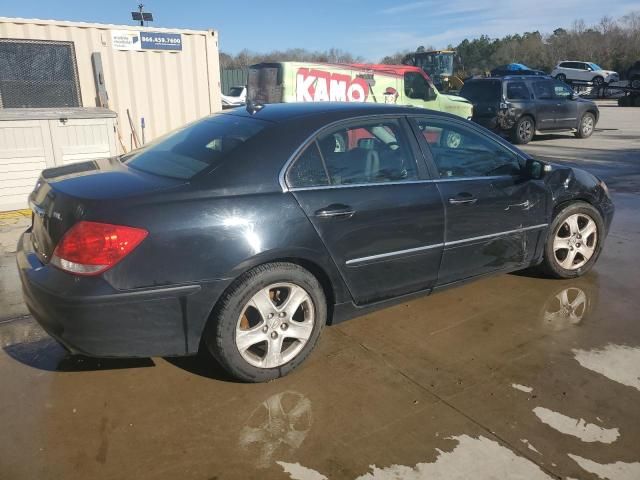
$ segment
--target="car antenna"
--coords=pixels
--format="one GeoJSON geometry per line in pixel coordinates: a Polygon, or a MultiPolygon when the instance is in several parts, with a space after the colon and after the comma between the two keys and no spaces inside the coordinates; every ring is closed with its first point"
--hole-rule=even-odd
{"type": "Polygon", "coordinates": [[[246,109],[249,114],[253,115],[262,110],[262,109],[266,106],[258,101],[256,101],[249,99],[248,98],[246,105],[246,109]]]}

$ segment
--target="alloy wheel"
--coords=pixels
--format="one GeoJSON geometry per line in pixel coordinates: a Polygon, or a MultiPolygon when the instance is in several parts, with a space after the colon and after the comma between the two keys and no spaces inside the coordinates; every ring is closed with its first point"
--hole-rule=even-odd
{"type": "Polygon", "coordinates": [[[560,224],[555,233],[553,245],[553,250],[555,259],[560,266],[567,270],[575,270],[585,265],[595,253],[598,237],[597,226],[594,220],[586,214],[578,213],[569,216],[560,224]]]}
{"type": "Polygon", "coordinates": [[[307,343],[314,329],[315,311],[313,302],[308,292],[300,286],[292,283],[278,283],[267,286],[255,293],[244,307],[236,325],[235,340],[239,352],[245,361],[258,368],[274,368],[284,365],[296,357],[307,343]]]}
{"type": "Polygon", "coordinates": [[[524,142],[528,141],[532,138],[533,134],[533,123],[529,120],[526,119],[519,123],[518,130],[518,137],[524,142]]]}
{"type": "Polygon", "coordinates": [[[592,132],[594,128],[594,119],[590,115],[586,115],[583,119],[582,121],[581,128],[583,136],[589,136],[592,132]]]}

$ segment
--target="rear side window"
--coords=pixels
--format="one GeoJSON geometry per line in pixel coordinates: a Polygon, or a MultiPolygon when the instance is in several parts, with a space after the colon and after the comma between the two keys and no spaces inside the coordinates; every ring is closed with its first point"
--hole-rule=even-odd
{"type": "Polygon", "coordinates": [[[532,97],[525,82],[509,82],[507,85],[507,99],[512,100],[528,100],[532,97]]]}
{"type": "Polygon", "coordinates": [[[217,166],[232,152],[263,129],[266,123],[258,119],[241,117],[227,114],[220,114],[211,116],[174,131],[160,138],[140,149],[122,158],[123,162],[132,168],[156,175],[181,179],[189,179],[208,168],[217,166]]]}
{"type": "Polygon", "coordinates": [[[399,120],[387,120],[380,122],[373,122],[369,120],[336,128],[322,134],[306,148],[290,168],[287,174],[287,184],[293,188],[333,185],[355,185],[413,180],[417,179],[417,169],[409,141],[399,120]]]}
{"type": "Polygon", "coordinates": [[[537,99],[553,99],[554,95],[554,90],[553,90],[551,82],[547,81],[537,81],[533,83],[533,87],[535,95],[537,99]]]}
{"type": "Polygon", "coordinates": [[[471,81],[465,83],[460,93],[461,96],[473,102],[492,102],[499,101],[502,95],[502,82],[499,80],[482,80],[480,81],[471,81]]]}
{"type": "Polygon", "coordinates": [[[288,172],[287,177],[287,184],[291,187],[296,188],[300,188],[316,186],[325,186],[329,184],[328,175],[324,162],[320,154],[318,146],[315,140],[303,152],[297,159],[288,172]]]}

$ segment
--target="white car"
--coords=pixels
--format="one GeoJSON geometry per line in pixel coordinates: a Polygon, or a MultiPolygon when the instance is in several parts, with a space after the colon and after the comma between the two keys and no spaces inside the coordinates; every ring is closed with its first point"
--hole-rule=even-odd
{"type": "Polygon", "coordinates": [[[575,81],[592,82],[595,87],[619,81],[619,76],[618,72],[605,70],[596,64],[591,62],[573,61],[561,61],[550,74],[560,81],[575,81]]]}
{"type": "Polygon", "coordinates": [[[221,94],[223,108],[224,107],[228,107],[245,105],[246,101],[247,89],[245,86],[234,86],[230,88],[228,95],[221,94]]]}

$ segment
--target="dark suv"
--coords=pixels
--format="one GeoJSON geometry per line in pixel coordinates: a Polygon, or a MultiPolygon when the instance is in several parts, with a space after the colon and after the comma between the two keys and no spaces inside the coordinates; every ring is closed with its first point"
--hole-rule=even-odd
{"type": "Polygon", "coordinates": [[[508,76],[501,78],[489,78],[473,79],[466,82],[459,94],[471,101],[474,107],[472,120],[497,133],[509,136],[514,143],[525,144],[532,140],[536,133],[545,133],[571,131],[579,138],[587,138],[592,134],[599,117],[599,111],[596,103],[575,96],[573,91],[568,85],[551,77],[531,76],[508,76]]]}

